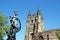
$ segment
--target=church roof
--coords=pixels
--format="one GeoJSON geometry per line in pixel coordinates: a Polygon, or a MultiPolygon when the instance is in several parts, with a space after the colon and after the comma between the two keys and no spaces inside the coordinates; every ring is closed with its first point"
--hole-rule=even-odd
{"type": "Polygon", "coordinates": [[[54,31],[60,31],[60,28],[58,29],[46,30],[43,32],[54,31]]]}

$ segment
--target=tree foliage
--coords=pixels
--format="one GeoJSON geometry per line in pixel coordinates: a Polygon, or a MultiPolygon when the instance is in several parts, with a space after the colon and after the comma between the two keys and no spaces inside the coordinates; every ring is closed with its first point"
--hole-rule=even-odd
{"type": "Polygon", "coordinates": [[[11,28],[7,25],[8,21],[7,23],[8,17],[0,13],[0,40],[3,40],[3,38],[6,33],[6,31],[10,29],[11,28]]]}
{"type": "Polygon", "coordinates": [[[56,35],[59,40],[60,40],[60,32],[56,32],[56,35]]]}

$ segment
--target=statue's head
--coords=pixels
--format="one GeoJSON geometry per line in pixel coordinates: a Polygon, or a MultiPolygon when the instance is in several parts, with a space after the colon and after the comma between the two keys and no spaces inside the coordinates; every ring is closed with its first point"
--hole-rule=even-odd
{"type": "Polygon", "coordinates": [[[15,16],[17,16],[18,15],[17,11],[14,11],[15,16]]]}

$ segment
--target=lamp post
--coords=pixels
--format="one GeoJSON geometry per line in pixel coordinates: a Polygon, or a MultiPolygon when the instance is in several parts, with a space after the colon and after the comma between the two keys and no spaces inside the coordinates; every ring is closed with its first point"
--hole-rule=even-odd
{"type": "Polygon", "coordinates": [[[10,15],[10,21],[11,27],[9,32],[7,32],[7,36],[8,36],[7,40],[16,40],[16,33],[21,30],[21,23],[17,16],[18,16],[17,11],[14,11],[14,17],[11,17],[10,15]]]}

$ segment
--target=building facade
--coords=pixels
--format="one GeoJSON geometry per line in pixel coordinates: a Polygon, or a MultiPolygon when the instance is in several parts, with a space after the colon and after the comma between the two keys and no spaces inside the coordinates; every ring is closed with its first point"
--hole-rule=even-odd
{"type": "Polygon", "coordinates": [[[26,27],[25,39],[23,40],[58,40],[55,34],[56,32],[60,32],[60,29],[56,30],[51,30],[45,31],[44,28],[44,21],[41,13],[39,9],[38,9],[36,14],[32,15],[31,14],[29,10],[27,20],[26,24],[27,22],[26,27]]]}

